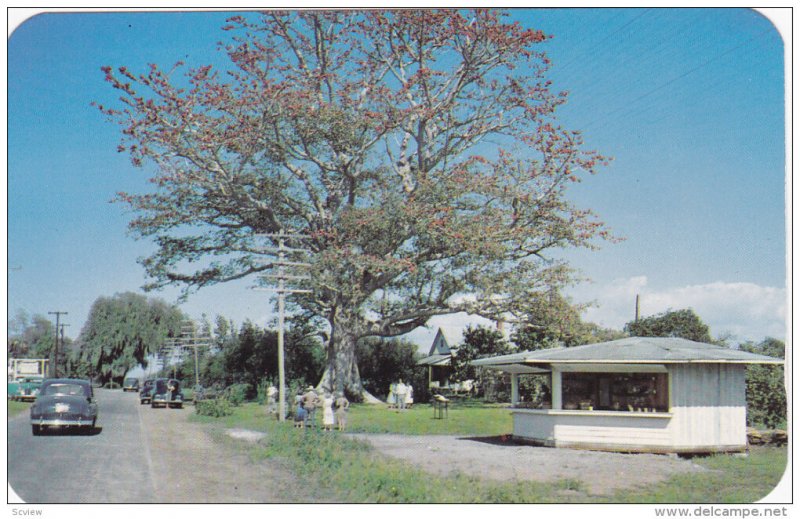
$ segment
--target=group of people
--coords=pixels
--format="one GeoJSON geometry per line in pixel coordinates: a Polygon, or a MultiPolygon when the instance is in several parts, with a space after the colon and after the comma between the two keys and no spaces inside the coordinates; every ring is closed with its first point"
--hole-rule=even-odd
{"type": "Polygon", "coordinates": [[[294,421],[296,428],[315,427],[317,423],[316,415],[318,408],[322,410],[323,430],[332,431],[335,424],[339,431],[344,431],[346,427],[348,407],[350,403],[341,391],[335,395],[326,390],[320,395],[313,386],[309,386],[304,393],[298,394],[295,398],[296,407],[294,421]]]}
{"type": "Polygon", "coordinates": [[[405,384],[401,378],[398,382],[390,385],[387,401],[389,408],[393,408],[398,410],[403,410],[409,408],[413,405],[413,387],[409,384],[405,384]]]}

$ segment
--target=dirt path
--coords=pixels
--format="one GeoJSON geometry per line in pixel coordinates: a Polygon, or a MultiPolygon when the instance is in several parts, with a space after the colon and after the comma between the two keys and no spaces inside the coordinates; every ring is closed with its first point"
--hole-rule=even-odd
{"type": "MultiPolygon", "coordinates": [[[[434,474],[447,475],[458,472],[490,480],[553,482],[566,479],[579,480],[589,494],[609,494],[622,489],[645,486],[664,480],[675,474],[708,470],[690,461],[668,456],[645,454],[624,454],[535,447],[454,436],[418,436],[387,434],[347,434],[351,437],[367,441],[384,455],[400,459],[434,474]]],[[[252,461],[241,446],[261,439],[255,431],[215,429],[189,422],[188,417],[195,409],[153,409],[142,405],[138,411],[146,434],[151,476],[155,486],[156,501],[162,503],[295,503],[300,484],[289,468],[279,460],[252,461]]]]}
{"type": "Polygon", "coordinates": [[[419,436],[384,434],[353,434],[349,436],[367,441],[385,455],[403,460],[434,474],[447,475],[457,472],[487,479],[502,481],[532,481],[553,482],[565,479],[580,480],[590,494],[609,494],[622,489],[649,485],[666,479],[675,474],[708,470],[687,460],[662,455],[646,454],[626,454],[537,447],[498,442],[494,443],[455,436],[419,436]]]}
{"type": "MultiPolygon", "coordinates": [[[[195,412],[192,407],[181,409],[152,409],[148,406],[141,406],[138,411],[146,433],[151,475],[155,488],[156,501],[160,503],[290,503],[297,494],[297,480],[288,468],[278,460],[254,462],[230,440],[226,441],[221,433],[217,438],[209,428],[188,421],[188,414],[195,412]]],[[[235,441],[258,441],[257,436],[242,437],[235,441]]]]}

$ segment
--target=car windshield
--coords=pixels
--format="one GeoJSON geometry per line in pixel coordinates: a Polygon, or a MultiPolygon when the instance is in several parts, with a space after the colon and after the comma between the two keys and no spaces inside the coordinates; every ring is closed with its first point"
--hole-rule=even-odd
{"type": "Polygon", "coordinates": [[[179,382],[176,380],[170,380],[165,379],[161,380],[158,380],[155,382],[156,386],[156,393],[161,394],[170,391],[177,391],[179,388],[179,382]]]}
{"type": "Polygon", "coordinates": [[[136,379],[126,379],[124,384],[130,386],[136,383],[136,379]]]}
{"type": "Polygon", "coordinates": [[[78,384],[61,383],[57,384],[50,384],[45,387],[43,391],[43,395],[64,395],[85,396],[86,392],[83,385],[78,384]]]}

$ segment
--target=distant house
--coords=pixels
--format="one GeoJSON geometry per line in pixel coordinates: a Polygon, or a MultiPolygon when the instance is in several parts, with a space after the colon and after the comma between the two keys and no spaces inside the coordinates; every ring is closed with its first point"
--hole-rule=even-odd
{"type": "Polygon", "coordinates": [[[434,388],[445,388],[449,387],[451,383],[456,382],[451,380],[452,369],[451,362],[456,353],[458,347],[463,340],[463,328],[447,327],[439,327],[430,348],[428,355],[417,362],[417,366],[428,366],[428,373],[429,387],[434,388]]]}
{"type": "Polygon", "coordinates": [[[676,338],[631,338],[569,348],[557,348],[511,354],[472,361],[473,365],[511,373],[513,436],[519,439],[543,445],[629,452],[688,453],[737,452],[747,449],[746,424],[745,369],[748,364],[782,364],[783,360],[718,346],[676,338]],[[523,407],[519,397],[519,377],[534,374],[549,376],[550,400],[537,409],[523,407]]]}

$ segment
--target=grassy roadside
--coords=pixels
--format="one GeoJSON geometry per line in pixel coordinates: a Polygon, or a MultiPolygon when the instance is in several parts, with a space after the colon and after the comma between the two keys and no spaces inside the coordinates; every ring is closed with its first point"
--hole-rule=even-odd
{"type": "Polygon", "coordinates": [[[752,503],[761,499],[770,493],[780,481],[787,465],[787,447],[774,447],[756,446],[751,448],[749,456],[745,458],[722,454],[694,459],[696,463],[713,471],[708,473],[676,475],[668,481],[652,486],[645,491],[614,496],[613,501],[639,503],[752,503]]]}
{"type": "Polygon", "coordinates": [[[27,402],[21,402],[17,401],[7,400],[7,418],[12,418],[26,412],[30,409],[31,403],[27,402]]]}
{"type": "MultiPolygon", "coordinates": [[[[756,448],[747,459],[723,455],[695,459],[696,463],[712,470],[712,472],[681,475],[659,484],[606,496],[589,495],[580,481],[569,479],[550,483],[528,482],[498,483],[463,475],[445,477],[429,474],[400,461],[385,457],[364,442],[343,438],[338,433],[323,433],[316,429],[297,430],[289,422],[282,424],[265,417],[264,408],[251,403],[235,408],[232,417],[212,418],[191,415],[192,421],[228,428],[241,428],[267,432],[267,438],[261,444],[247,447],[253,459],[279,458],[286,461],[297,476],[315,488],[325,488],[325,494],[337,502],[358,503],[540,503],[606,502],[619,503],[751,503],[767,495],[780,479],[786,464],[787,448],[756,448]]],[[[348,431],[412,434],[446,434],[480,436],[504,434],[512,430],[508,411],[498,407],[454,406],[448,420],[433,420],[430,407],[425,406],[399,414],[378,406],[355,405],[351,408],[348,431]]]]}

